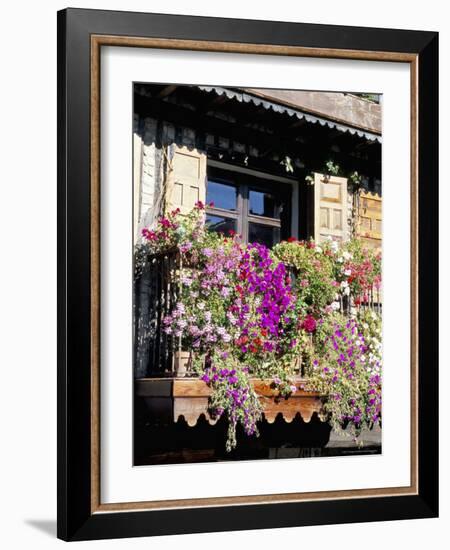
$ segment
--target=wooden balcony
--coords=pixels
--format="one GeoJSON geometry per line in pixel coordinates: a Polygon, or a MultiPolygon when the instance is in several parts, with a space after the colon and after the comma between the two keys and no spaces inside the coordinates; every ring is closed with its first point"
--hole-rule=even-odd
{"type": "MultiPolygon", "coordinates": [[[[144,399],[150,418],[158,424],[177,422],[182,416],[189,426],[195,426],[202,414],[210,425],[214,425],[218,420],[212,417],[207,409],[211,390],[205,382],[196,378],[140,378],[135,381],[135,396],[144,399]]],[[[265,421],[272,424],[280,414],[286,422],[291,422],[298,414],[307,424],[315,413],[322,422],[326,420],[323,410],[324,397],[318,393],[304,390],[305,380],[301,379],[294,380],[297,391],[286,398],[280,396],[278,390],[274,389],[272,380],[252,379],[251,382],[263,405],[265,421]]]]}

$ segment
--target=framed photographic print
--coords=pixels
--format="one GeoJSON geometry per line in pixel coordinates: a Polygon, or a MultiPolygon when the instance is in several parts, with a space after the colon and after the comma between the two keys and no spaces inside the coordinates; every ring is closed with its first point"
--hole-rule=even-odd
{"type": "Polygon", "coordinates": [[[432,32],[363,28],[73,9],[58,12],[58,206],[59,210],[58,537],[75,540],[430,517],[438,514],[437,233],[438,35],[432,32]]]}

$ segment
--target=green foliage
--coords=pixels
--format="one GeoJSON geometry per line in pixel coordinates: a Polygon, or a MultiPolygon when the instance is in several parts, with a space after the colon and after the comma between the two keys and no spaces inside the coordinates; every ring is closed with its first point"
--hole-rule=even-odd
{"type": "Polygon", "coordinates": [[[335,431],[352,435],[356,441],[362,430],[371,428],[381,420],[381,348],[373,334],[379,334],[381,320],[375,313],[370,312],[371,322],[357,318],[346,318],[339,314],[330,315],[322,321],[320,329],[315,334],[315,349],[317,354],[311,365],[309,372],[308,387],[329,396],[323,407],[329,416],[329,421],[335,431]]]}
{"type": "Polygon", "coordinates": [[[362,176],[356,171],[353,171],[349,176],[350,181],[354,184],[352,185],[358,186],[361,184],[362,180],[362,176]]]}
{"type": "Polygon", "coordinates": [[[272,250],[273,257],[291,267],[293,272],[293,283],[299,311],[305,310],[311,313],[319,314],[321,310],[334,301],[336,290],[334,283],[334,272],[332,259],[323,253],[323,248],[311,241],[304,243],[296,241],[277,244],[272,250]]]}
{"type": "Polygon", "coordinates": [[[370,288],[381,284],[381,257],[373,251],[365,249],[359,240],[342,243],[330,240],[318,244],[313,241],[298,241],[292,238],[278,244],[271,250],[258,243],[243,244],[237,235],[226,236],[208,231],[205,227],[204,205],[199,203],[186,217],[176,210],[158,221],[154,227],[143,229],[144,242],[136,250],[137,258],[145,259],[148,255],[172,250],[177,252],[180,262],[174,274],[178,290],[178,300],[162,320],[163,330],[174,338],[182,349],[191,350],[193,371],[213,389],[210,401],[210,413],[216,416],[226,415],[229,427],[227,445],[228,451],[236,445],[236,429],[239,424],[247,435],[258,435],[257,423],[261,420],[262,407],[252,385],[252,378],[269,379],[279,395],[287,397],[296,390],[295,378],[299,373],[300,357],[306,366],[310,380],[308,387],[327,395],[325,409],[334,428],[340,430],[349,425],[355,438],[360,431],[379,422],[381,417],[381,319],[375,314],[354,307],[350,308],[350,318],[337,313],[346,298],[355,306],[365,301],[370,288]]]}
{"type": "Polygon", "coordinates": [[[340,166],[332,160],[331,159],[327,161],[325,165],[326,169],[326,173],[331,175],[338,176],[341,170],[340,166]]]}

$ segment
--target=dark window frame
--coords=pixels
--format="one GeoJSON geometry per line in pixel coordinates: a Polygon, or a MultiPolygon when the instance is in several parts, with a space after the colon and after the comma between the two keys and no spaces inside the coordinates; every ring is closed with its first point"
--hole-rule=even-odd
{"type": "Polygon", "coordinates": [[[248,243],[249,231],[249,224],[253,223],[279,229],[280,241],[290,235],[292,212],[292,185],[248,174],[244,172],[227,170],[228,169],[208,166],[207,173],[207,185],[210,180],[232,186],[237,189],[237,196],[236,211],[229,210],[214,206],[210,207],[207,201],[206,208],[206,214],[236,220],[237,233],[241,235],[243,243],[248,243]],[[250,213],[250,203],[249,194],[251,190],[270,193],[278,201],[289,207],[286,213],[280,212],[280,218],[268,217],[250,213]]]}

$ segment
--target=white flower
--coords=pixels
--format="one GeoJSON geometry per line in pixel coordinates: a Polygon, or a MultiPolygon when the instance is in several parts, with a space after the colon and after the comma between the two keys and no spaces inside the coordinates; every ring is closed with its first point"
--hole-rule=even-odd
{"type": "MultiPolygon", "coordinates": [[[[331,248],[334,253],[338,252],[339,246],[337,242],[332,240],[331,244],[331,248]]],[[[331,240],[331,237],[330,238],[331,240]]]]}
{"type": "Polygon", "coordinates": [[[336,311],[336,310],[340,309],[340,305],[339,302],[336,301],[331,303],[331,308],[336,311]]]}
{"type": "Polygon", "coordinates": [[[200,311],[204,310],[205,306],[205,303],[203,302],[199,302],[197,306],[200,311]]]}
{"type": "Polygon", "coordinates": [[[316,246],[315,249],[316,252],[321,253],[322,253],[322,248],[320,246],[316,246]]]}
{"type": "Polygon", "coordinates": [[[350,276],[352,272],[351,269],[347,269],[345,270],[344,271],[344,275],[349,276],[350,276]]]}
{"type": "Polygon", "coordinates": [[[227,312],[227,314],[226,314],[229,321],[232,325],[235,325],[237,322],[237,320],[231,312],[227,312]]]}
{"type": "Polygon", "coordinates": [[[222,297],[227,298],[230,294],[230,288],[228,287],[223,287],[220,292],[222,297]]]}
{"type": "Polygon", "coordinates": [[[343,257],[345,260],[349,260],[353,257],[351,253],[347,251],[343,251],[343,257]]]}
{"type": "Polygon", "coordinates": [[[348,287],[348,282],[346,281],[342,281],[340,285],[342,289],[343,288],[344,289],[348,287]]]}
{"type": "Polygon", "coordinates": [[[344,288],[344,294],[348,296],[349,294],[350,296],[350,289],[348,286],[344,288]]]}

